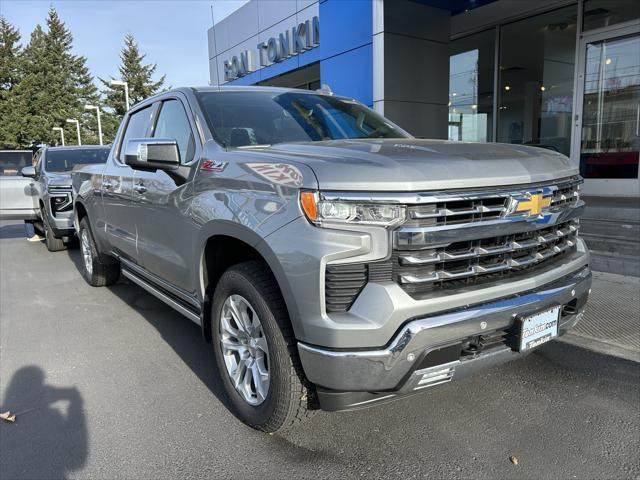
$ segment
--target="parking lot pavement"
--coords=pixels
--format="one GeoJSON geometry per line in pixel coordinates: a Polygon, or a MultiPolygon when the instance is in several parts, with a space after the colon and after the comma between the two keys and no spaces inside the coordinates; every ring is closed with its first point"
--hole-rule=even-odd
{"type": "Polygon", "coordinates": [[[201,341],[199,328],[132,284],[121,283],[109,288],[92,288],[84,282],[77,271],[78,251],[49,253],[42,244],[25,242],[21,225],[0,223],[0,411],[17,412],[16,423],[0,423],[0,478],[212,478],[272,478],[379,477],[388,476],[444,478],[638,478],[640,474],[640,364],[600,354],[559,342],[550,343],[524,359],[395,403],[356,412],[332,414],[321,412],[296,430],[282,435],[264,435],[244,426],[226,410],[209,345],[201,341]],[[518,457],[517,466],[508,461],[511,455],[518,457]]]}
{"type": "Polygon", "coordinates": [[[640,277],[626,276],[602,272],[593,272],[593,280],[592,293],[583,319],[570,334],[563,337],[563,341],[600,352],[640,362],[640,277]]]}

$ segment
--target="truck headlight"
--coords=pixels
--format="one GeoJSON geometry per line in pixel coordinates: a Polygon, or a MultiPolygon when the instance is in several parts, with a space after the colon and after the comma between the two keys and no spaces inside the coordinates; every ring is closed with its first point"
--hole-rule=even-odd
{"type": "Polygon", "coordinates": [[[387,227],[392,226],[405,219],[405,207],[400,205],[335,201],[320,200],[318,193],[310,191],[302,191],[300,197],[300,202],[302,209],[309,221],[319,226],[334,224],[348,224],[377,225],[387,227]]]}

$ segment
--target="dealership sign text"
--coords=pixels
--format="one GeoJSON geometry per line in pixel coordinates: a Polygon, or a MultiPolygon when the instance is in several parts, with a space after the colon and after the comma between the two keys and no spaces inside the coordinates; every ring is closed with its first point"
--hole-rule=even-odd
{"type": "MultiPolygon", "coordinates": [[[[318,46],[320,41],[319,17],[315,16],[310,20],[303,22],[281,33],[277,36],[271,37],[266,41],[257,44],[257,57],[260,66],[267,66],[284,60],[292,56],[318,46]]],[[[256,50],[245,50],[234,56],[229,60],[224,60],[224,80],[229,81],[244,76],[256,70],[256,50]]]]}

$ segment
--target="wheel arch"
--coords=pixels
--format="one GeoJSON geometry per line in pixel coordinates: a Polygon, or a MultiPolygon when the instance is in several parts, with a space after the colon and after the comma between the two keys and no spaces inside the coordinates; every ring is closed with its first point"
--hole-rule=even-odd
{"type": "Polygon", "coordinates": [[[295,335],[296,331],[294,318],[298,315],[290,285],[276,255],[263,238],[247,227],[228,221],[216,221],[204,226],[198,250],[200,254],[197,283],[199,287],[203,302],[201,325],[204,339],[210,341],[211,337],[210,326],[210,316],[212,295],[218,280],[224,271],[235,264],[249,260],[260,260],[266,264],[274,278],[285,303],[291,324],[295,335]]]}

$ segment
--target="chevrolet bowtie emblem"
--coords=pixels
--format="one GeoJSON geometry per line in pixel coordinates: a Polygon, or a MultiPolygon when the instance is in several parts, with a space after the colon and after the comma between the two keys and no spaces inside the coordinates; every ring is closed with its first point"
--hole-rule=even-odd
{"type": "Polygon", "coordinates": [[[537,216],[541,214],[543,210],[551,205],[551,197],[546,197],[541,192],[536,194],[530,194],[528,199],[524,200],[520,199],[512,198],[512,202],[516,202],[514,206],[511,210],[513,212],[526,212],[528,211],[531,216],[537,216]]]}

